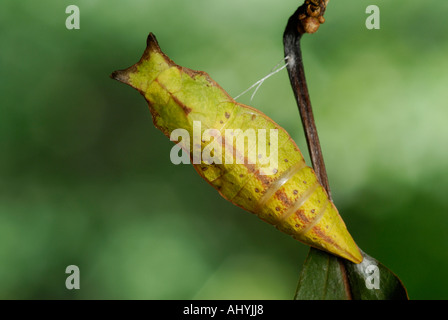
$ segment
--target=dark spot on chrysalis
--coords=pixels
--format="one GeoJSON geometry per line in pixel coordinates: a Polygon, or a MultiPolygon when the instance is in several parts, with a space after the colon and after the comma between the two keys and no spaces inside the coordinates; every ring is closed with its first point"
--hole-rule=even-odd
{"type": "Polygon", "coordinates": [[[224,121],[220,120],[220,124],[223,124],[223,122],[224,121]]]}
{"type": "Polygon", "coordinates": [[[307,184],[307,182],[305,181],[302,182],[305,184],[307,184]]]}
{"type": "Polygon", "coordinates": [[[228,120],[230,118],[230,114],[227,112],[225,112],[225,116],[228,120]]]}
{"type": "Polygon", "coordinates": [[[209,167],[202,167],[202,171],[206,171],[208,168],[209,167]]]}
{"type": "Polygon", "coordinates": [[[301,227],[297,224],[295,224],[295,227],[297,228],[301,227]]]}
{"type": "Polygon", "coordinates": [[[296,191],[295,189],[293,192],[294,195],[297,195],[298,193],[297,189],[296,191]]]}
{"type": "Polygon", "coordinates": [[[280,208],[278,207],[275,208],[276,211],[280,211],[280,208]]]}
{"type": "Polygon", "coordinates": [[[251,118],[253,121],[256,117],[256,115],[254,113],[251,118]]]}
{"type": "Polygon", "coordinates": [[[250,197],[247,198],[249,199],[247,200],[252,201],[252,198],[250,197]]]}
{"type": "Polygon", "coordinates": [[[288,159],[284,159],[284,162],[288,162],[288,159]]]}
{"type": "Polygon", "coordinates": [[[327,230],[329,227],[328,225],[325,226],[327,230]]]}
{"type": "Polygon", "coordinates": [[[259,189],[257,188],[255,188],[255,192],[258,193],[259,191],[259,189]]]}
{"type": "Polygon", "coordinates": [[[312,208],[311,213],[315,213],[315,209],[313,209],[312,208]]]}
{"type": "Polygon", "coordinates": [[[239,177],[241,177],[241,178],[245,176],[242,174],[240,174],[239,177]]]}

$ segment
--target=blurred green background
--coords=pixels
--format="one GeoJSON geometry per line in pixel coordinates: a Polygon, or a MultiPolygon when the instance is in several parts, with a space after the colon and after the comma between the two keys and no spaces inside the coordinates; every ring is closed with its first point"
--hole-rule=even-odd
{"type": "MultiPolygon", "coordinates": [[[[179,65],[206,71],[234,97],[270,71],[283,58],[282,35],[287,19],[302,1],[219,0],[169,1],[142,0],[118,1],[2,1],[0,5],[0,153],[0,299],[292,299],[299,273],[309,248],[221,198],[189,165],[173,166],[168,155],[173,144],[154,127],[145,101],[136,91],[107,77],[114,70],[129,67],[141,57],[148,32],[155,33],[163,50],[179,65]],[[81,290],[65,289],[65,268],[73,263],[81,269],[81,290]],[[81,13],[80,30],[66,30],[66,6],[77,4],[81,13]]],[[[325,22],[317,34],[303,39],[303,52],[309,87],[335,203],[358,245],[396,273],[404,283],[411,299],[448,299],[448,231],[448,169],[448,71],[447,1],[426,0],[409,5],[407,1],[330,0],[325,22]],[[372,3],[381,8],[381,30],[367,30],[365,8],[372,3]]],[[[249,93],[239,101],[257,107],[286,129],[307,155],[301,122],[285,70],[266,81],[251,103],[249,93]]]]}

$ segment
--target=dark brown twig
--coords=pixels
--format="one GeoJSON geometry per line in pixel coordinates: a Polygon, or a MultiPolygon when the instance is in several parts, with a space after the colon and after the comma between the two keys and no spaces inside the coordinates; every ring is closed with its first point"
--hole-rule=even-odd
{"type": "Polygon", "coordinates": [[[288,64],[287,69],[298,106],[313,167],[321,184],[322,184],[331,198],[331,194],[322,153],[315,123],[310,99],[305,76],[300,43],[303,33],[314,33],[324,21],[323,16],[328,0],[307,0],[302,6],[298,8],[294,14],[290,17],[283,36],[285,57],[288,57],[288,64]]]}

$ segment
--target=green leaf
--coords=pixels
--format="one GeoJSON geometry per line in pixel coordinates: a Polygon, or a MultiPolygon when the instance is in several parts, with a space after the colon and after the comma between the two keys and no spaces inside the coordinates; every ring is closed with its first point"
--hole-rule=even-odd
{"type": "Polygon", "coordinates": [[[362,252],[364,259],[362,263],[356,264],[316,249],[311,248],[304,264],[300,277],[295,297],[296,300],[403,300],[407,300],[408,296],[405,288],[397,276],[382,264],[375,259],[362,252]],[[378,276],[373,283],[373,278],[377,275],[378,276]]]}

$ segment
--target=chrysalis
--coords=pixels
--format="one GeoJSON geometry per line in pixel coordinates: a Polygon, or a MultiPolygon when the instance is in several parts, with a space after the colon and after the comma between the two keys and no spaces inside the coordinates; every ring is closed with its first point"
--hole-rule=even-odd
{"type": "MultiPolygon", "coordinates": [[[[201,123],[201,137],[208,132],[208,137],[195,146],[194,139],[190,139],[190,149],[202,153],[213,144],[216,148],[209,154],[216,158],[224,159],[221,163],[212,163],[205,159],[198,163],[192,162],[197,172],[225,198],[241,208],[256,214],[262,219],[298,240],[306,244],[358,263],[363,260],[358,248],[348,231],[337,210],[318,181],[313,169],[307,166],[299,149],[286,131],[261,112],[251,107],[236,102],[206,73],[178,66],[162,52],[154,35],[150,34],[147,41],[147,47],[139,62],[127,69],[114,72],[110,77],[125,83],[138,90],[146,99],[156,127],[169,137],[173,130],[184,129],[193,137],[195,124],[201,123]],[[260,158],[267,157],[267,154],[252,154],[256,146],[249,143],[236,146],[228,143],[249,129],[264,129],[268,132],[272,129],[277,129],[278,163],[274,169],[259,164],[253,157],[260,158]],[[234,136],[224,135],[233,128],[234,136]],[[234,163],[229,163],[229,153],[234,163]],[[246,161],[237,163],[238,158],[246,161]]],[[[267,144],[273,141],[269,134],[266,134],[267,144]]]]}

